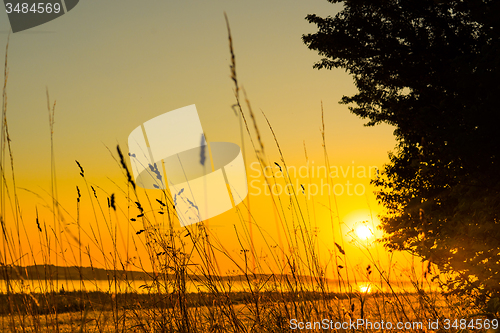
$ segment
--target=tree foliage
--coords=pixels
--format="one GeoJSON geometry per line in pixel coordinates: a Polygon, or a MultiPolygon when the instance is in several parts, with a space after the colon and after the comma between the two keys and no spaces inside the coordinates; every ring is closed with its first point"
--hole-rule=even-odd
{"type": "Polygon", "coordinates": [[[344,96],[341,102],[350,105],[351,112],[368,120],[367,126],[386,123],[394,126],[398,145],[393,153],[389,154],[390,163],[384,167],[383,176],[373,181],[378,187],[377,199],[386,207],[387,213],[382,219],[382,227],[386,233],[385,243],[390,249],[410,251],[437,265],[442,273],[453,273],[448,285],[453,291],[476,293],[484,302],[500,295],[500,137],[496,115],[500,110],[497,101],[500,96],[499,60],[500,2],[492,0],[349,0],[343,1],[327,0],[332,3],[343,2],[344,7],[337,15],[324,18],[309,14],[306,19],[318,27],[318,32],[302,36],[305,44],[324,58],[313,66],[319,69],[343,68],[352,75],[359,92],[353,96],[344,96]]]}

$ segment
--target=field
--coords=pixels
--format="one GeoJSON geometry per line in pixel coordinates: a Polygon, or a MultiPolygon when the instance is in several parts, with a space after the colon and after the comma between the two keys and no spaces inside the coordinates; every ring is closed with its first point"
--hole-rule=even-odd
{"type": "MultiPolygon", "coordinates": [[[[27,332],[175,332],[205,332],[209,331],[222,332],[226,331],[287,332],[301,322],[321,322],[327,319],[332,328],[343,323],[353,322],[362,319],[375,325],[382,323],[396,327],[397,323],[416,326],[408,331],[423,331],[417,325],[429,326],[429,321],[441,320],[441,326],[445,325],[444,320],[458,314],[467,316],[466,310],[456,307],[452,314],[450,300],[435,294],[401,294],[397,295],[383,294],[362,295],[358,294],[280,293],[263,292],[258,294],[258,300],[250,293],[230,293],[216,297],[210,294],[188,294],[183,296],[184,308],[179,302],[178,295],[152,294],[139,294],[73,293],[46,295],[16,295],[2,303],[2,331],[17,330],[21,329],[27,332]],[[11,311],[6,304],[14,305],[18,312],[15,316],[5,315],[11,311]]],[[[357,331],[370,331],[368,324],[361,324],[357,331]]]]}

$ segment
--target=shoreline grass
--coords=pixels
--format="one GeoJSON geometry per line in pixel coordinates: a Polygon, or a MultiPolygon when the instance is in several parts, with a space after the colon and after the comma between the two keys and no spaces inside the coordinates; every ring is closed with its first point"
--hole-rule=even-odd
{"type": "MultiPolygon", "coordinates": [[[[133,310],[138,304],[142,309],[151,308],[159,308],[175,309],[175,299],[164,293],[153,293],[127,292],[117,293],[101,291],[86,291],[82,293],[78,291],[59,291],[61,292],[37,293],[17,293],[9,295],[0,292],[0,315],[10,315],[9,302],[13,303],[19,314],[28,315],[33,313],[40,314],[48,314],[84,311],[86,309],[91,309],[95,311],[112,311],[112,300],[117,298],[121,310],[133,310]],[[56,303],[51,304],[52,300],[56,303]]],[[[329,301],[355,299],[359,297],[359,293],[339,293],[331,292],[325,295],[317,291],[308,291],[300,296],[300,302],[329,301]]],[[[185,294],[187,307],[215,306],[217,299],[211,292],[189,292],[185,294]]],[[[267,291],[260,294],[262,304],[274,304],[277,299],[284,302],[292,302],[298,300],[294,292],[267,291]]],[[[246,305],[252,298],[252,292],[237,291],[239,292],[228,292],[227,296],[233,305],[246,305]]],[[[375,300],[381,298],[390,299],[394,295],[389,292],[373,292],[363,296],[368,300],[375,300]]],[[[416,292],[402,292],[399,296],[417,298],[421,295],[416,292]]],[[[435,292],[426,293],[439,298],[440,294],[435,292]]]]}

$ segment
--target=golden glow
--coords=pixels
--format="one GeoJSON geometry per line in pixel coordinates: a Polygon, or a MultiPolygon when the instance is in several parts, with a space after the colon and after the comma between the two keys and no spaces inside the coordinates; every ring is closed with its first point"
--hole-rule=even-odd
{"type": "Polygon", "coordinates": [[[372,230],[368,226],[364,225],[359,225],[355,230],[356,235],[362,240],[367,240],[370,238],[374,236],[372,230]]]}
{"type": "Polygon", "coordinates": [[[382,232],[376,227],[381,223],[377,216],[377,212],[374,212],[367,209],[357,209],[346,215],[344,219],[347,229],[345,233],[354,239],[364,241],[373,240],[382,236],[382,232]]]}
{"type": "Polygon", "coordinates": [[[366,285],[360,285],[359,288],[360,292],[365,293],[371,293],[372,289],[370,284],[366,285]]]}
{"type": "MultiPolygon", "coordinates": [[[[41,57],[37,52],[38,44],[28,40],[18,41],[19,64],[42,62],[34,76],[31,70],[15,71],[8,82],[9,104],[27,112],[9,112],[9,130],[16,142],[14,149],[16,186],[27,189],[20,198],[23,221],[28,221],[22,250],[37,253],[36,261],[81,266],[111,267],[109,252],[116,253],[129,265],[156,265],[157,260],[146,263],[151,251],[149,232],[142,232],[152,222],[159,235],[169,232],[171,224],[190,247],[190,239],[178,222],[175,211],[165,209],[156,199],[166,202],[161,191],[137,189],[139,198],[130,197],[122,169],[115,163],[116,151],[112,148],[119,144],[131,171],[127,142],[132,130],[149,119],[190,104],[196,104],[207,142],[233,142],[241,147],[251,147],[249,136],[241,132],[240,117],[235,116],[232,106],[235,102],[229,76],[227,33],[223,20],[224,3],[193,8],[181,5],[174,15],[165,2],[146,15],[136,17],[135,11],[127,11],[136,26],[132,27],[129,20],[114,19],[113,23],[77,30],[83,34],[82,43],[73,43],[74,36],[66,32],[33,36],[62,46],[48,51],[41,57]],[[45,88],[48,83],[51,105],[56,99],[54,139],[55,160],[51,156],[51,139],[46,112],[38,112],[48,103],[45,88]],[[51,190],[53,186],[51,166],[57,159],[57,205],[63,213],[53,214],[51,190]],[[115,32],[138,41],[141,47],[127,43],[110,43],[102,31],[115,32]],[[205,66],[191,66],[199,58],[191,46],[200,47],[206,57],[214,60],[205,66]],[[116,212],[106,202],[115,192],[116,212]],[[181,34],[171,34],[171,27],[185,26],[181,34]],[[146,211],[142,218],[135,202],[141,201],[146,211]],[[80,52],[96,45],[102,52],[80,52]],[[84,167],[84,177],[80,176],[75,159],[84,167]],[[58,237],[68,237],[49,242],[50,231],[58,237]],[[59,109],[60,104],[72,109],[69,114],[59,109]],[[59,62],[60,57],[75,60],[71,62],[59,62]],[[167,41],[157,46],[158,37],[167,41]],[[155,21],[169,23],[152,26],[155,21]],[[42,232],[34,222],[38,219],[42,232]],[[82,197],[77,197],[77,185],[82,197]],[[127,82],[141,82],[132,86],[127,82]]],[[[247,257],[239,254],[242,249],[260,254],[253,259],[263,268],[275,253],[280,260],[270,270],[281,270],[293,248],[295,214],[300,213],[312,224],[314,249],[321,264],[329,265],[330,253],[336,249],[335,240],[349,256],[352,265],[343,264],[345,273],[366,258],[362,252],[378,234],[376,230],[378,206],[370,180],[387,160],[387,150],[395,145],[392,126],[385,124],[367,129],[361,125],[366,121],[351,114],[346,105],[337,104],[343,95],[354,95],[357,90],[348,73],[317,72],[312,67],[317,57],[301,43],[295,43],[297,32],[305,33],[310,27],[304,20],[302,28],[283,29],[277,46],[275,36],[265,32],[281,27],[279,22],[266,19],[268,12],[255,5],[245,4],[235,8],[229,19],[233,28],[248,31],[248,36],[234,36],[236,53],[243,54],[237,69],[251,74],[240,82],[249,88],[249,102],[261,106],[276,134],[274,138],[263,115],[256,114],[256,125],[263,135],[256,140],[267,146],[265,156],[269,168],[262,170],[258,164],[261,156],[247,149],[245,158],[248,178],[248,200],[204,224],[224,253],[216,251],[222,273],[236,268],[233,260],[240,258],[244,264],[247,257]],[[286,165],[291,170],[290,184],[283,174],[275,180],[260,174],[278,175],[285,166],[276,147],[277,141],[286,153],[286,165]],[[366,239],[355,235],[363,220],[376,235],[366,239]],[[273,58],[268,62],[245,58],[244,49],[273,58]],[[288,191],[294,189],[298,207],[284,202],[294,199],[288,191]],[[252,30],[246,22],[266,22],[252,30]],[[325,153],[335,158],[326,169],[325,153]],[[322,126],[326,134],[323,141],[317,129],[322,126]],[[240,236],[245,234],[245,242],[240,243],[240,236]],[[282,194],[280,199],[268,192],[282,194]],[[283,88],[276,94],[276,85],[283,88]],[[265,41],[254,36],[265,36],[265,41]],[[348,243],[354,237],[358,242],[348,243]]],[[[291,8],[284,13],[288,22],[296,22],[296,17],[304,17],[310,9],[305,5],[291,8]]],[[[87,25],[82,16],[80,21],[57,20],[53,29],[61,31],[87,25]]],[[[6,46],[8,34],[0,34],[0,47],[6,46]]],[[[15,229],[16,223],[15,209],[9,218],[15,229]]],[[[337,272],[328,269],[329,278],[337,278],[337,272]]],[[[197,256],[193,260],[204,263],[208,259],[197,256]]],[[[107,10],[115,8],[110,2],[106,2],[107,10]]],[[[324,12],[329,11],[331,4],[325,3],[324,12]]],[[[32,264],[25,255],[23,265],[32,264]]],[[[7,26],[0,24],[0,30],[7,30],[7,26]]]]}

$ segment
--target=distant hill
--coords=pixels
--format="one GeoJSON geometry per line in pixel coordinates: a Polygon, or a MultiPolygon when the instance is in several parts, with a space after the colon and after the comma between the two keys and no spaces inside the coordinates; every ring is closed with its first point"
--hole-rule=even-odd
{"type": "MultiPolygon", "coordinates": [[[[127,270],[109,270],[98,268],[87,267],[69,266],[41,265],[23,266],[6,266],[0,267],[0,280],[13,279],[40,280],[112,280],[116,277],[119,280],[142,280],[144,281],[153,280],[154,274],[150,272],[127,270]]],[[[309,276],[297,276],[293,278],[287,275],[278,275],[260,274],[252,275],[248,275],[252,281],[256,280],[274,282],[278,281],[283,282],[288,279],[290,282],[296,279],[303,282],[314,283],[315,279],[309,276]]],[[[224,276],[216,278],[226,281],[246,281],[246,275],[237,275],[233,276],[224,276]]],[[[206,281],[208,277],[200,275],[189,275],[188,278],[195,281],[206,281]]],[[[335,282],[332,280],[326,280],[329,282],[335,282]]]]}
{"type": "Polygon", "coordinates": [[[34,265],[25,267],[17,266],[5,266],[0,268],[0,280],[12,279],[49,280],[103,280],[114,279],[115,275],[117,279],[124,280],[124,279],[135,280],[152,280],[153,273],[150,273],[137,271],[109,270],[98,268],[71,266],[39,265],[34,265]]]}

